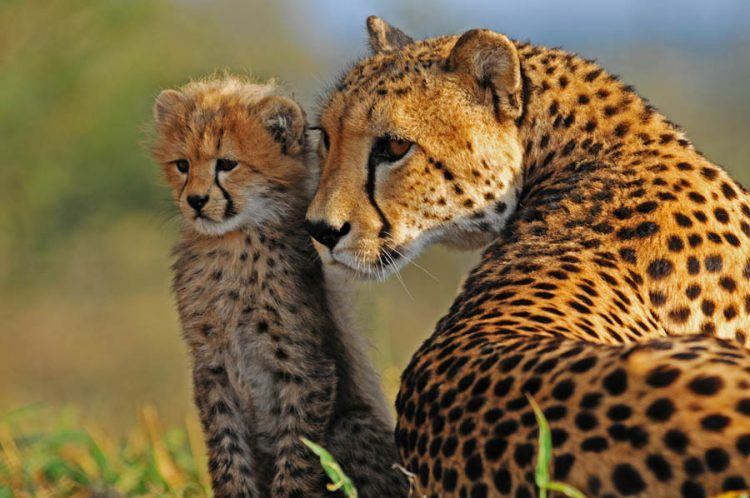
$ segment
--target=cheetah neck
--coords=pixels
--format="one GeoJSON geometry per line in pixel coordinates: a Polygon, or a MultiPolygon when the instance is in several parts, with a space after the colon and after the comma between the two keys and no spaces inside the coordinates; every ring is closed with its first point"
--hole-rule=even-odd
{"type": "Polygon", "coordinates": [[[197,309],[209,303],[220,303],[214,310],[221,310],[222,319],[240,320],[244,309],[249,317],[254,310],[248,309],[247,301],[272,303],[281,293],[301,295],[322,294],[322,285],[318,282],[319,292],[315,292],[315,281],[302,276],[321,274],[314,250],[306,237],[302,224],[304,210],[301,205],[289,209],[283,218],[257,226],[249,223],[234,231],[218,236],[202,235],[187,227],[183,229],[181,242],[175,248],[174,280],[173,284],[183,322],[188,321],[197,309]]]}
{"type": "Polygon", "coordinates": [[[704,160],[681,131],[634,92],[633,88],[618,81],[617,77],[609,74],[596,64],[561,50],[521,44],[519,50],[525,87],[524,115],[520,118],[519,134],[524,150],[525,189],[541,187],[547,179],[565,174],[566,167],[573,163],[586,161],[604,163],[610,168],[623,170],[651,166],[663,160],[692,162],[704,160]]]}

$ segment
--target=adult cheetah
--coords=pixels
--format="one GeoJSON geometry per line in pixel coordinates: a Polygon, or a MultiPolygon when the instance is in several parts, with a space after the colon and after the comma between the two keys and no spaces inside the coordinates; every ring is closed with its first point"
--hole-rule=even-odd
{"type": "Polygon", "coordinates": [[[302,444],[301,436],[325,445],[338,460],[364,496],[376,498],[406,496],[409,486],[403,474],[392,466],[398,460],[389,414],[374,371],[356,335],[341,317],[341,311],[302,225],[317,171],[308,153],[304,113],[294,101],[276,94],[275,85],[250,83],[233,77],[193,82],[178,90],[164,90],[154,106],[157,136],[154,153],[163,168],[184,220],[180,243],[175,247],[174,286],[183,333],[192,355],[195,398],[205,433],[213,488],[216,497],[329,497],[325,476],[316,456],[302,444]]]}
{"type": "Polygon", "coordinates": [[[405,370],[398,399],[397,443],[407,468],[417,474],[421,491],[430,496],[534,496],[535,421],[525,393],[537,399],[551,425],[554,448],[553,475],[594,496],[667,496],[702,497],[749,486],[750,469],[750,355],[744,346],[750,326],[750,197],[726,172],[701,155],[681,130],[599,65],[567,52],[513,41],[488,29],[416,42],[374,16],[367,21],[374,54],[355,65],[336,85],[321,113],[323,171],[319,189],[308,211],[308,228],[323,259],[367,278],[392,268],[385,260],[405,264],[430,242],[477,248],[492,241],[451,308],[405,370]]]}

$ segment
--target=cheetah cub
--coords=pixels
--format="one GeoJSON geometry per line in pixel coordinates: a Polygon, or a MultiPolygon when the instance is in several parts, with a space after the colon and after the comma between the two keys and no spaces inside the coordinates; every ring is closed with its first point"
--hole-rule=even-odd
{"type": "Polygon", "coordinates": [[[302,225],[317,176],[307,151],[304,113],[294,101],[276,94],[274,84],[253,84],[233,77],[191,83],[180,90],[163,90],[155,104],[156,141],[153,155],[161,164],[184,221],[180,241],[176,247],[173,285],[184,336],[192,355],[194,394],[205,434],[214,491],[217,496],[324,497],[326,479],[316,457],[299,441],[302,436],[328,447],[358,487],[361,496],[405,496],[409,488],[404,477],[391,467],[398,459],[393,439],[392,424],[374,371],[355,336],[342,323],[315,252],[302,225]]]}

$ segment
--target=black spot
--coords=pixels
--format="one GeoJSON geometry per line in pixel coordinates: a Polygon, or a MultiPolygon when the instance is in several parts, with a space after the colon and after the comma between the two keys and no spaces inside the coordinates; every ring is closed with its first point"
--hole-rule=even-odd
{"type": "Polygon", "coordinates": [[[672,235],[667,241],[667,245],[670,251],[675,252],[681,252],[684,248],[684,243],[680,237],[672,235]]]}
{"type": "Polygon", "coordinates": [[[658,422],[665,422],[671,417],[675,410],[673,402],[668,398],[660,398],[656,400],[647,408],[646,415],[651,419],[658,422]]]}
{"type": "Polygon", "coordinates": [[[455,490],[458,478],[458,474],[456,470],[450,468],[446,468],[443,474],[443,489],[446,491],[451,492],[455,490]]]}
{"type": "Polygon", "coordinates": [[[603,385],[608,392],[613,395],[618,395],[623,393],[627,388],[627,375],[624,369],[620,368],[605,376],[603,380],[603,385]]]}
{"type": "Polygon", "coordinates": [[[694,256],[690,256],[687,261],[687,269],[689,274],[694,275],[698,274],[700,271],[700,264],[698,260],[694,256]]]}
{"type": "Polygon", "coordinates": [[[621,258],[626,262],[633,264],[637,263],[636,257],[636,253],[633,249],[627,248],[621,248],[619,251],[621,258]]]}
{"type": "Polygon", "coordinates": [[[688,477],[695,477],[700,475],[704,473],[705,469],[702,460],[696,457],[692,456],[685,459],[683,466],[685,472],[688,477]]]}
{"type": "Polygon", "coordinates": [[[701,305],[701,309],[705,316],[712,316],[715,310],[716,306],[714,302],[710,300],[704,300],[701,305]]]}
{"type": "Polygon", "coordinates": [[[613,421],[622,421],[626,420],[630,417],[632,413],[632,409],[628,405],[622,404],[618,404],[611,406],[607,413],[608,418],[613,421]]]}
{"type": "Polygon", "coordinates": [[[737,403],[736,410],[740,413],[747,416],[750,416],[750,398],[746,398],[742,399],[737,403]]]}
{"type": "Polygon", "coordinates": [[[737,193],[736,192],[727,182],[723,182],[721,186],[721,189],[725,197],[729,200],[731,200],[737,197],[737,193]]]}
{"type": "Polygon", "coordinates": [[[732,278],[728,277],[722,277],[719,281],[719,285],[727,291],[731,293],[735,291],[737,286],[735,281],[732,278]]]}
{"type": "Polygon", "coordinates": [[[458,440],[453,436],[449,436],[445,441],[442,447],[442,452],[445,457],[450,457],[454,455],[458,444],[458,440]]]}
{"type": "Polygon", "coordinates": [[[750,455],[750,434],[744,434],[737,438],[736,445],[737,449],[742,455],[746,456],[750,455]]]}
{"type": "Polygon", "coordinates": [[[507,440],[495,437],[487,440],[484,447],[485,456],[488,460],[493,461],[497,460],[505,451],[507,447],[507,440]]]}
{"type": "Polygon", "coordinates": [[[568,475],[575,461],[574,455],[568,453],[556,456],[553,461],[554,472],[553,476],[555,480],[564,480],[568,475]]]}
{"type": "Polygon", "coordinates": [[[722,448],[717,447],[709,449],[705,453],[705,458],[706,464],[710,471],[717,473],[722,472],[729,466],[729,454],[722,448]]]}
{"type": "Polygon", "coordinates": [[[677,224],[683,227],[692,227],[693,223],[691,219],[685,215],[681,213],[674,213],[675,221],[676,219],[677,224]]]}
{"type": "Polygon", "coordinates": [[[512,485],[512,479],[510,473],[507,469],[501,468],[494,472],[493,477],[493,483],[497,490],[502,494],[506,494],[510,493],[512,485]]]}
{"type": "Polygon", "coordinates": [[[472,487],[471,493],[470,494],[470,498],[487,498],[487,486],[482,483],[475,483],[472,487]]]}
{"type": "Polygon", "coordinates": [[[629,464],[618,464],[615,468],[612,474],[612,481],[616,489],[623,495],[637,494],[642,492],[646,489],[646,485],[641,475],[634,467],[629,464]]]}
{"type": "Polygon", "coordinates": [[[657,224],[652,222],[643,222],[636,226],[635,232],[637,236],[641,238],[645,238],[658,232],[659,228],[657,224]]]}
{"type": "Polygon", "coordinates": [[[722,491],[730,491],[734,490],[739,491],[747,490],[748,487],[744,478],[740,476],[728,476],[724,481],[722,485],[722,491]]]}
{"type": "Polygon", "coordinates": [[[514,459],[518,466],[523,468],[530,464],[533,458],[534,454],[534,446],[531,444],[523,444],[517,446],[514,452],[514,459]]]}
{"type": "Polygon", "coordinates": [[[591,392],[593,393],[588,393],[582,397],[580,404],[581,408],[589,409],[593,409],[597,407],[600,403],[603,396],[603,393],[591,392]]]}
{"type": "Polygon", "coordinates": [[[596,365],[597,361],[597,357],[592,356],[581,359],[575,362],[569,367],[569,371],[573,373],[582,373],[586,372],[596,365]]]}
{"type": "Polygon", "coordinates": [[[466,461],[465,468],[466,477],[473,481],[480,479],[483,473],[483,464],[480,454],[474,454],[466,461]]]}
{"type": "Polygon", "coordinates": [[[646,459],[646,463],[647,467],[660,482],[669,481],[673,476],[672,468],[668,461],[660,454],[651,454],[646,459]]]}
{"type": "Polygon", "coordinates": [[[590,412],[586,411],[581,411],[575,418],[575,423],[577,427],[584,431],[590,430],[594,428],[598,425],[598,421],[596,417],[590,412]]]}
{"type": "Polygon", "coordinates": [[[717,220],[718,221],[723,224],[727,224],[729,221],[729,216],[726,210],[722,208],[716,208],[714,211],[714,215],[717,220]]]}
{"type": "Polygon", "coordinates": [[[657,259],[652,261],[649,265],[647,270],[652,279],[656,280],[660,280],[665,278],[670,275],[674,271],[674,267],[673,263],[669,260],[663,259],[657,259]]]}
{"type": "Polygon", "coordinates": [[[681,494],[682,498],[705,498],[706,494],[704,489],[702,485],[693,481],[685,481],[681,487],[681,494]]]}
{"type": "Polygon", "coordinates": [[[702,375],[696,377],[688,384],[688,388],[698,395],[709,396],[715,395],[718,391],[722,389],[724,382],[719,376],[710,376],[702,375]]]}
{"type": "Polygon", "coordinates": [[[674,451],[674,452],[683,454],[689,443],[689,438],[682,431],[675,429],[671,429],[665,433],[663,440],[667,447],[674,451]]]}
{"type": "Polygon", "coordinates": [[[635,210],[639,212],[640,213],[649,213],[655,210],[658,204],[654,201],[646,201],[636,206],[635,210]]]}
{"type": "Polygon", "coordinates": [[[559,400],[564,401],[571,397],[575,389],[575,383],[570,380],[563,380],[554,387],[552,391],[552,396],[559,400]]]}
{"type": "Polygon", "coordinates": [[[720,414],[712,414],[706,416],[701,419],[701,425],[704,429],[709,431],[720,432],[730,424],[731,420],[730,418],[724,415],[720,414]]]}
{"type": "Polygon", "coordinates": [[[593,452],[598,453],[606,450],[609,446],[607,439],[603,437],[599,436],[595,436],[584,440],[581,444],[581,450],[585,452],[593,452]]]}
{"type": "Polygon", "coordinates": [[[692,300],[693,300],[699,296],[701,292],[701,288],[700,286],[695,284],[692,284],[687,287],[685,292],[687,297],[692,300]]]}

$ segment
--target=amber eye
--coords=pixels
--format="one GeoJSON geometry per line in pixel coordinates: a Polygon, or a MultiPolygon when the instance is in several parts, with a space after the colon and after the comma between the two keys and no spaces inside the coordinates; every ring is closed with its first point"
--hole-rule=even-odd
{"type": "Polygon", "coordinates": [[[216,170],[218,171],[227,172],[233,170],[238,164],[238,162],[230,159],[221,158],[216,160],[216,170]]]}
{"type": "Polygon", "coordinates": [[[409,141],[396,138],[389,136],[385,136],[377,139],[373,146],[371,154],[382,161],[393,162],[397,161],[405,156],[411,149],[413,143],[409,141]]]}
{"type": "Polygon", "coordinates": [[[394,160],[399,159],[405,155],[410,149],[412,144],[408,141],[396,139],[390,139],[387,144],[387,152],[394,160]]]}
{"type": "Polygon", "coordinates": [[[174,163],[177,169],[180,173],[186,174],[189,170],[189,163],[187,160],[183,159],[179,159],[179,160],[174,161],[174,163]]]}

